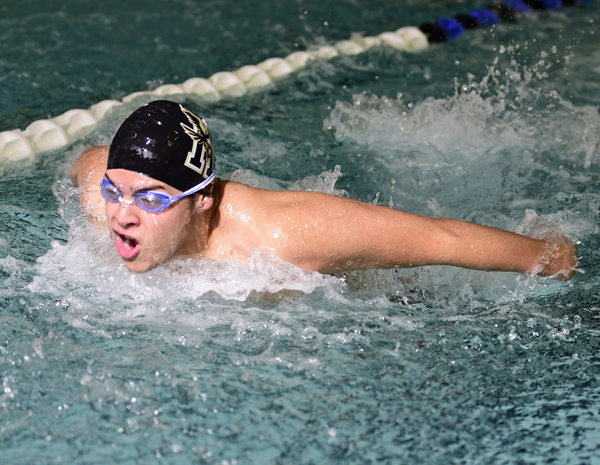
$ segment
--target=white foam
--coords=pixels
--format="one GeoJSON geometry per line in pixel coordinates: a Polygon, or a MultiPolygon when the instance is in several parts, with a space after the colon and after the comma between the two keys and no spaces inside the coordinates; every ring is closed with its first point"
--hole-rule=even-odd
{"type": "MultiPolygon", "coordinates": [[[[176,261],[143,275],[130,274],[123,266],[105,232],[95,231],[86,224],[82,214],[74,206],[64,205],[61,210],[71,226],[69,241],[63,245],[55,243],[47,254],[39,259],[31,289],[35,292],[50,293],[78,308],[73,321],[83,324],[80,317],[91,310],[105,305],[113,318],[130,318],[160,319],[176,310],[184,313],[175,317],[180,324],[215,324],[203,309],[208,307],[214,312],[221,299],[249,303],[256,294],[270,295],[288,292],[310,293],[325,292],[332,301],[341,301],[350,294],[379,309],[392,295],[400,302],[443,302],[449,307],[471,301],[481,292],[500,301],[525,298],[548,284],[514,274],[486,273],[446,267],[427,267],[415,270],[393,271],[372,271],[349,274],[346,278],[347,288],[336,278],[302,271],[273,257],[257,252],[247,266],[236,262],[222,263],[194,260],[176,261]],[[192,311],[201,312],[202,316],[189,316],[192,311]]],[[[505,94],[490,92],[485,81],[458,87],[455,96],[439,99],[428,99],[410,108],[402,99],[360,95],[351,103],[339,102],[323,125],[335,129],[338,140],[349,140],[373,152],[387,171],[402,173],[408,165],[431,180],[430,174],[452,164],[459,181],[473,175],[475,162],[480,162],[480,169],[490,173],[492,183],[501,184],[502,176],[488,168],[507,150],[515,149],[515,166],[526,167],[533,162],[522,154],[540,141],[530,135],[548,125],[539,123],[540,116],[509,108],[505,94]]],[[[240,125],[213,118],[209,123],[221,140],[229,144],[227,162],[247,166],[288,156],[288,145],[275,138],[258,135],[240,125]]],[[[340,195],[346,194],[334,187],[343,167],[290,183],[258,175],[250,169],[235,169],[228,177],[261,188],[313,190],[340,195]]],[[[565,210],[556,215],[558,224],[575,221],[575,237],[587,226],[565,210]]],[[[581,117],[566,121],[583,131],[595,121],[581,117]]],[[[443,214],[445,206],[441,199],[424,198],[433,207],[443,214]]],[[[573,152],[559,155],[584,161],[584,155],[573,152]]],[[[563,117],[543,113],[543,118],[554,122],[563,117]]],[[[581,110],[562,103],[560,107],[577,114],[581,110]]],[[[519,216],[505,220],[516,226],[523,217],[519,216]]],[[[446,181],[451,188],[459,185],[456,180],[446,181]]],[[[242,328],[244,318],[236,314],[242,328]]],[[[77,204],[76,195],[70,199],[77,204]]]]}
{"type": "MultiPolygon", "coordinates": [[[[66,188],[66,183],[62,179],[55,191],[62,203],[59,212],[70,227],[68,243],[64,244],[53,242],[50,251],[38,259],[36,266],[37,274],[29,288],[34,292],[49,293],[67,300],[77,301],[80,305],[87,306],[86,302],[105,303],[111,301],[125,305],[134,302],[138,305],[160,302],[162,306],[177,306],[183,301],[189,302],[206,294],[219,295],[222,299],[244,301],[252,294],[275,294],[282,291],[297,291],[308,295],[318,288],[342,285],[342,280],[314,272],[306,273],[294,265],[287,263],[265,251],[256,250],[246,265],[234,260],[226,263],[209,260],[176,260],[143,274],[132,274],[125,268],[107,231],[96,229],[88,224],[79,202],[78,189],[66,188]]],[[[336,193],[334,185],[340,173],[338,168],[320,174],[317,184],[311,177],[299,181],[299,185],[330,193],[336,193]]],[[[242,180],[261,188],[278,187],[277,180],[257,175],[249,170],[239,170],[233,173],[232,178],[242,180]]]]}
{"type": "Polygon", "coordinates": [[[340,165],[336,165],[333,170],[329,170],[315,176],[310,175],[296,182],[292,185],[291,190],[321,192],[333,195],[344,196],[348,196],[348,194],[345,190],[337,189],[335,188],[335,184],[342,174],[340,165]]]}
{"type": "Polygon", "coordinates": [[[493,163],[494,153],[514,147],[518,156],[525,152],[538,152],[552,146],[553,156],[588,167],[600,160],[600,116],[595,106],[576,106],[565,100],[555,91],[545,91],[532,70],[526,67],[504,70],[504,81],[498,81],[499,70],[491,66],[487,75],[479,82],[475,82],[473,76],[469,76],[469,83],[457,84],[454,96],[443,98],[427,98],[413,106],[404,104],[401,93],[395,98],[360,94],[354,95],[352,103],[339,101],[324,122],[324,130],[335,130],[337,140],[351,140],[374,151],[391,155],[385,158],[387,162],[396,160],[400,151],[404,155],[412,149],[418,149],[419,157],[411,162],[432,166],[441,162],[459,162],[464,160],[485,159],[493,163]]]}
{"type": "MultiPolygon", "coordinates": [[[[600,120],[597,109],[589,106],[577,107],[565,101],[555,92],[546,92],[527,69],[510,71],[503,83],[496,79],[497,70],[492,67],[483,81],[457,85],[456,94],[446,98],[429,98],[412,106],[405,103],[401,96],[390,98],[361,94],[353,96],[353,102],[338,102],[324,122],[324,129],[335,131],[336,138],[358,152],[367,153],[378,163],[375,169],[378,173],[390,173],[400,209],[409,208],[416,213],[453,217],[514,230],[521,222],[528,223],[531,218],[522,219],[526,209],[535,207],[535,196],[520,187],[538,181],[540,171],[549,177],[544,188],[552,190],[548,183],[555,182],[558,187],[572,175],[559,164],[564,160],[585,167],[596,162],[600,120]],[[509,217],[489,209],[507,204],[514,210],[509,217]],[[482,204],[480,196],[483,191],[486,203],[482,204]]],[[[365,297],[383,292],[406,302],[444,302],[450,306],[482,296],[499,302],[519,300],[565,284],[509,273],[488,273],[445,267],[424,267],[413,270],[404,270],[399,275],[389,271],[351,273],[347,278],[349,288],[365,297]]],[[[552,232],[564,234],[576,241],[598,232],[598,195],[594,193],[564,194],[557,188],[556,201],[565,203],[565,207],[554,207],[555,212],[549,216],[554,228],[552,232]]],[[[529,229],[524,225],[519,231],[527,233],[529,229]]]]}
{"type": "Polygon", "coordinates": [[[164,305],[173,305],[180,300],[192,300],[211,292],[225,299],[244,300],[253,292],[273,294],[285,290],[292,290],[310,294],[317,288],[335,283],[337,279],[316,273],[305,273],[299,268],[268,254],[256,251],[247,265],[234,261],[224,263],[207,260],[175,260],[144,274],[132,274],[124,267],[107,233],[87,226],[72,228],[68,243],[63,245],[54,242],[50,251],[38,260],[36,267],[38,273],[30,287],[32,291],[85,299],[91,294],[95,294],[95,301],[106,302],[114,300],[124,304],[134,301],[138,304],[159,301],[164,305]]]}

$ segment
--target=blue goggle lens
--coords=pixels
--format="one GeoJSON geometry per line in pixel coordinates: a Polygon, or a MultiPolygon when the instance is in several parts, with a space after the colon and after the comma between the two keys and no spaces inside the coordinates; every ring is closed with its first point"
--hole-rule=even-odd
{"type": "MultiPolygon", "coordinates": [[[[134,200],[137,206],[147,212],[156,213],[161,211],[171,205],[175,199],[172,199],[169,195],[157,192],[148,191],[136,194],[134,200]]],[[[130,201],[128,202],[123,199],[122,192],[115,186],[106,179],[103,179],[100,185],[102,197],[106,200],[112,203],[122,202],[127,203],[133,203],[130,201]]]]}
{"type": "Polygon", "coordinates": [[[135,195],[133,200],[124,200],[122,192],[107,179],[105,178],[100,182],[101,194],[106,201],[113,203],[122,202],[128,204],[135,202],[137,206],[147,212],[153,213],[157,213],[165,209],[178,200],[200,191],[210,185],[215,178],[214,170],[206,179],[176,197],[172,197],[164,193],[153,191],[140,192],[135,195]]]}
{"type": "Polygon", "coordinates": [[[168,207],[171,203],[171,198],[167,196],[163,196],[166,194],[161,194],[154,192],[146,192],[135,195],[135,201],[136,205],[146,211],[151,212],[158,212],[168,207]]]}
{"type": "Polygon", "coordinates": [[[103,179],[100,185],[102,195],[104,199],[110,202],[115,203],[119,202],[121,197],[121,193],[115,186],[105,179],[103,179]]]}

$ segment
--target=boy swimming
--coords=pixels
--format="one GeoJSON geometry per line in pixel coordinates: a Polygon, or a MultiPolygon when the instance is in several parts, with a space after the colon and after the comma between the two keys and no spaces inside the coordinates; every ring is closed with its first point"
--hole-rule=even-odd
{"type": "Polygon", "coordinates": [[[245,263],[258,247],[308,271],[331,273],[365,269],[414,267],[428,265],[451,265],[486,271],[512,271],[567,280],[575,274],[577,249],[559,233],[547,240],[536,239],[495,228],[452,219],[435,219],[318,192],[269,191],[215,178],[215,157],[212,138],[204,120],[180,104],[168,101],[154,101],[138,109],[123,122],[109,147],[94,147],[85,151],[75,163],[71,171],[73,182],[81,188],[82,205],[91,221],[99,225],[107,224],[110,234],[125,265],[131,272],[145,272],[171,259],[193,257],[224,261],[234,259],[245,263]]]}

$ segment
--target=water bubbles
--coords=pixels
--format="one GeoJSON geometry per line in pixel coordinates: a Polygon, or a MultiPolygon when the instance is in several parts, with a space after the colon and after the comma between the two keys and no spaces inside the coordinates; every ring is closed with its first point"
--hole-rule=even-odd
{"type": "Polygon", "coordinates": [[[379,190],[377,193],[376,191],[375,197],[371,203],[373,205],[377,205],[378,203],[378,201],[380,194],[379,190]]]}
{"type": "Polygon", "coordinates": [[[469,343],[470,348],[477,350],[480,350],[483,346],[483,342],[480,336],[478,335],[471,339],[470,344],[469,343]]]}
{"type": "Polygon", "coordinates": [[[178,453],[182,451],[183,449],[183,448],[180,444],[176,443],[172,443],[171,445],[171,449],[174,453],[178,453]]]}
{"type": "Polygon", "coordinates": [[[555,326],[550,324],[546,324],[546,328],[549,330],[548,334],[550,338],[560,340],[567,342],[574,341],[577,335],[572,334],[573,331],[581,329],[581,317],[577,315],[572,318],[574,323],[571,327],[571,321],[569,316],[565,315],[562,319],[559,325],[555,326]]]}
{"type": "Polygon", "coordinates": [[[310,191],[327,193],[329,194],[343,196],[348,196],[347,191],[336,189],[335,184],[342,174],[340,165],[336,165],[333,170],[327,170],[316,176],[310,175],[302,179],[297,181],[291,186],[290,190],[310,191]]]}

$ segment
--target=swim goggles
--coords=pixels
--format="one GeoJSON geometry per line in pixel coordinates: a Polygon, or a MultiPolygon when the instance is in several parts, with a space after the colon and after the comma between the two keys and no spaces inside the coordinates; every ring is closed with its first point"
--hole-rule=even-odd
{"type": "Polygon", "coordinates": [[[201,190],[210,184],[215,176],[214,171],[209,177],[180,195],[173,197],[162,192],[150,191],[146,191],[135,194],[134,198],[129,200],[125,200],[122,192],[107,179],[105,178],[101,181],[100,186],[101,194],[106,201],[113,203],[121,202],[130,205],[135,202],[136,205],[143,210],[150,213],[157,213],[162,211],[178,200],[195,193],[201,190]]]}

